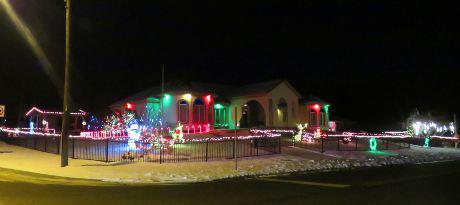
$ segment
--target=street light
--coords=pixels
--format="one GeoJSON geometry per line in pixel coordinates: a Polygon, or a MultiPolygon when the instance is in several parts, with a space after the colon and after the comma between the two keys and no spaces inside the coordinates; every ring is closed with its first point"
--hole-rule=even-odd
{"type": "Polygon", "coordinates": [[[64,167],[68,165],[68,150],[69,128],[69,112],[70,102],[69,104],[70,98],[70,81],[71,77],[70,68],[70,12],[71,0],[64,0],[66,4],[65,6],[66,12],[66,38],[65,43],[66,41],[65,54],[65,71],[64,92],[63,113],[62,128],[61,139],[60,143],[61,157],[61,167],[64,167]]]}

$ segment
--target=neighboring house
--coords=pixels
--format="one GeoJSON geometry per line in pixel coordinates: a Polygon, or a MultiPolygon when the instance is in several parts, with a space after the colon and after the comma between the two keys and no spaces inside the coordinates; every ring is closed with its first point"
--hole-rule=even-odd
{"type": "Polygon", "coordinates": [[[133,106],[138,116],[148,116],[152,117],[156,114],[155,110],[163,110],[163,119],[168,126],[174,126],[179,122],[185,126],[194,127],[209,125],[213,128],[218,129],[234,129],[236,124],[237,128],[264,127],[293,127],[297,125],[295,124],[309,122],[315,129],[319,127],[323,130],[327,130],[328,118],[328,105],[325,101],[313,100],[319,98],[312,98],[302,99],[301,95],[296,91],[288,81],[284,80],[271,81],[241,86],[233,86],[192,82],[186,83],[179,81],[169,82],[165,84],[165,95],[162,97],[161,87],[155,87],[148,89],[110,105],[111,110],[118,112],[123,111],[128,103],[133,106]],[[313,110],[317,115],[310,114],[313,110]],[[161,103],[163,100],[163,109],[161,103]],[[235,113],[237,121],[235,122],[235,113]]]}
{"type": "MultiPolygon", "coordinates": [[[[63,113],[59,111],[49,111],[40,109],[36,107],[32,107],[26,114],[29,119],[29,128],[42,129],[45,131],[54,132],[59,132],[61,129],[62,121],[62,117],[63,113]]],[[[89,114],[84,111],[80,110],[77,112],[70,112],[70,131],[76,133],[85,130],[86,120],[87,115],[89,114]]]]}

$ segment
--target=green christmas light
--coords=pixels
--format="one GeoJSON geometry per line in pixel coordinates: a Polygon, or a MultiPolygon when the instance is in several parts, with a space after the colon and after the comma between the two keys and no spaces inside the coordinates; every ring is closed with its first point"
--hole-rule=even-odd
{"type": "Polygon", "coordinates": [[[165,107],[169,107],[171,105],[172,97],[170,94],[164,94],[163,101],[163,106],[165,107]]]}
{"type": "Polygon", "coordinates": [[[225,107],[223,105],[219,104],[215,104],[214,107],[216,109],[222,109],[225,107]]]}
{"type": "Polygon", "coordinates": [[[169,101],[171,97],[171,95],[169,94],[165,94],[164,97],[164,101],[169,101]]]}
{"type": "Polygon", "coordinates": [[[370,138],[369,142],[369,146],[371,151],[376,151],[377,149],[377,142],[376,138],[370,138]]]}
{"type": "Polygon", "coordinates": [[[430,137],[426,137],[424,142],[424,146],[425,148],[429,148],[430,146],[430,137]]]}
{"type": "Polygon", "coordinates": [[[328,104],[324,106],[324,109],[327,114],[329,110],[329,106],[331,105],[328,104]]]}

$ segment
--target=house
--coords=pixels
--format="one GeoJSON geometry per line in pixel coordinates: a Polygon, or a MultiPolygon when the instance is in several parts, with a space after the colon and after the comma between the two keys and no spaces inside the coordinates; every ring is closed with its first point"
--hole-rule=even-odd
{"type": "Polygon", "coordinates": [[[175,81],[166,83],[163,97],[161,87],[153,87],[121,100],[109,106],[112,111],[121,112],[129,106],[140,116],[151,118],[158,114],[158,110],[163,110],[162,115],[166,125],[173,127],[179,122],[185,126],[192,127],[198,127],[209,126],[213,129],[229,129],[259,127],[294,127],[299,123],[309,123],[311,129],[327,130],[329,119],[329,103],[313,96],[303,98],[287,80],[275,80],[242,86],[236,86],[191,82],[187,83],[179,81],[175,81]]]}
{"type": "MultiPolygon", "coordinates": [[[[57,111],[49,111],[37,108],[38,107],[33,107],[25,114],[29,119],[29,129],[33,130],[37,130],[45,132],[57,132],[61,130],[62,118],[63,112],[57,111]]],[[[70,112],[70,132],[73,133],[73,132],[77,133],[81,131],[85,130],[86,120],[88,113],[84,111],[80,110],[77,112],[70,112]]]]}

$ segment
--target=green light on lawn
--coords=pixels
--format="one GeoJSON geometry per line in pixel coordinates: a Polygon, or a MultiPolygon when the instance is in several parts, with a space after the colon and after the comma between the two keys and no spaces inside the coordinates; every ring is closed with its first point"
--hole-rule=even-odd
{"type": "Polygon", "coordinates": [[[371,138],[369,141],[369,146],[371,151],[376,151],[377,149],[377,142],[376,138],[371,138]]]}
{"type": "Polygon", "coordinates": [[[426,137],[424,142],[424,146],[425,148],[429,148],[430,146],[430,137],[426,137]]]}
{"type": "Polygon", "coordinates": [[[385,151],[387,152],[383,151],[378,150],[374,151],[368,151],[368,153],[370,153],[374,155],[389,156],[395,156],[399,155],[396,153],[385,151]]]}

